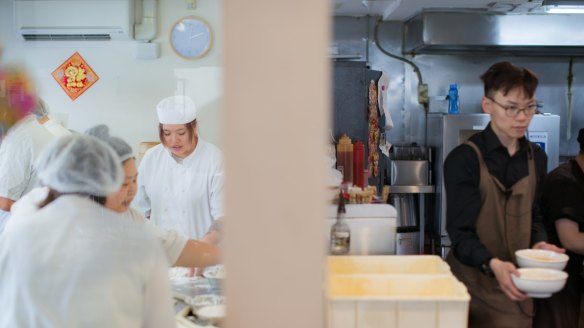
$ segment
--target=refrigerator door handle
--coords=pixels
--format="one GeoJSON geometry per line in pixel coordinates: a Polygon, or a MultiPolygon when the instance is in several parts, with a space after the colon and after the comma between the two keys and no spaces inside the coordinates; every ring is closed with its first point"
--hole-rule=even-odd
{"type": "Polygon", "coordinates": [[[390,172],[390,181],[391,185],[394,185],[396,181],[397,177],[397,167],[394,161],[392,159],[390,162],[391,167],[390,172]]]}

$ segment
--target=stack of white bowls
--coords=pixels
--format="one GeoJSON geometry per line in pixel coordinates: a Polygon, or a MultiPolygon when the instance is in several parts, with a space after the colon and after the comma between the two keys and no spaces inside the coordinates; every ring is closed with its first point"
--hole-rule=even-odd
{"type": "Polygon", "coordinates": [[[534,298],[545,298],[549,297],[554,293],[560,291],[565,285],[568,275],[566,272],[562,271],[565,267],[569,258],[566,254],[557,253],[549,250],[533,249],[523,249],[515,252],[516,257],[519,267],[520,276],[511,275],[513,282],[517,288],[534,298]]]}

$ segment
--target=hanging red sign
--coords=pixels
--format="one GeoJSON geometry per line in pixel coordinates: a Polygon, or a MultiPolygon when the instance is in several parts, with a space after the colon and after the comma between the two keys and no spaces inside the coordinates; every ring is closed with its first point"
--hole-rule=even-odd
{"type": "Polygon", "coordinates": [[[95,83],[99,80],[98,76],[85,61],[78,52],[76,52],[55,70],[52,75],[62,88],[72,100],[75,100],[95,83]]]}

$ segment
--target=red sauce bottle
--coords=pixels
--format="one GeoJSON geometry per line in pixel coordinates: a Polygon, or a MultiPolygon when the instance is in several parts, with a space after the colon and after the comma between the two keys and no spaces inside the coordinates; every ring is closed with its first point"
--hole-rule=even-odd
{"type": "Polygon", "coordinates": [[[365,187],[364,174],[365,148],[363,143],[357,140],[353,145],[353,185],[363,188],[365,187]]]}

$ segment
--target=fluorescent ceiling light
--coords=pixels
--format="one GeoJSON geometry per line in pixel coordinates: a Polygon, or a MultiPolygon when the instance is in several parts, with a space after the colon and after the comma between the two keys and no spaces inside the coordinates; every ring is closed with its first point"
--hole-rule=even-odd
{"type": "Polygon", "coordinates": [[[544,0],[542,4],[542,8],[548,13],[553,14],[584,14],[584,0],[544,0]]]}
{"type": "Polygon", "coordinates": [[[550,6],[545,9],[546,13],[555,14],[584,14],[584,7],[580,6],[550,6]]]}
{"type": "Polygon", "coordinates": [[[544,0],[542,4],[542,6],[584,6],[584,0],[544,0]]]}

